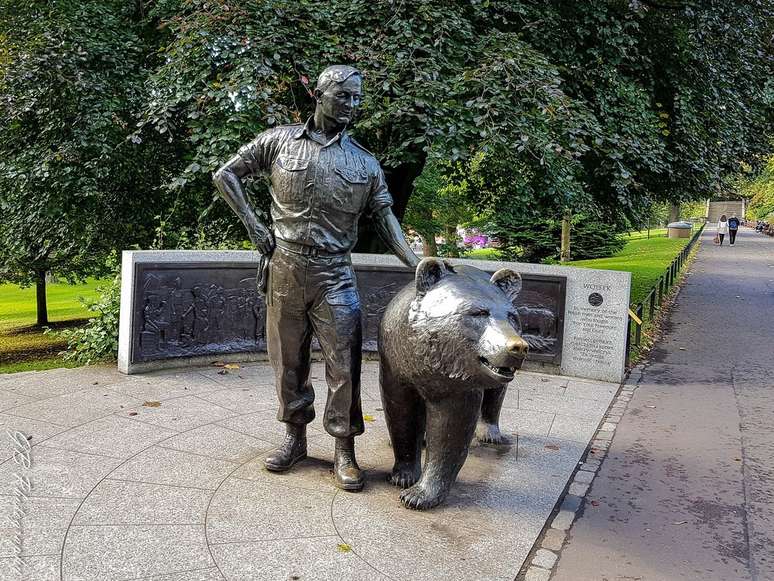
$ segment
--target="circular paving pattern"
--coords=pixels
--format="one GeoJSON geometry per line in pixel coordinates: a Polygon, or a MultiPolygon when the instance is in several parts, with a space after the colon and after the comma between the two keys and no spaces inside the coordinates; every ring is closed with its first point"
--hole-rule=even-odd
{"type": "MultiPolygon", "coordinates": [[[[262,457],[282,441],[283,425],[276,421],[273,375],[267,364],[250,364],[231,371],[216,367],[127,377],[105,367],[0,376],[0,426],[32,437],[30,468],[14,463],[10,438],[1,449],[0,501],[9,513],[22,502],[25,515],[21,546],[4,540],[0,557],[1,579],[209,581],[247,579],[512,579],[535,539],[610,398],[585,398],[585,418],[576,417],[579,437],[550,438],[559,413],[528,408],[543,405],[540,390],[568,391],[566,378],[554,378],[522,392],[525,409],[519,409],[519,390],[512,389],[503,412],[503,429],[513,434],[513,445],[502,448],[474,447],[446,506],[427,512],[406,511],[398,501],[398,490],[385,481],[393,460],[378,394],[376,363],[366,363],[363,374],[363,408],[367,418],[367,432],[357,440],[358,461],[367,472],[366,490],[356,494],[337,490],[332,478],[333,439],[323,431],[319,417],[309,427],[309,458],[284,475],[265,471],[262,457]],[[21,499],[16,489],[20,476],[29,478],[33,489],[21,499]],[[12,556],[24,555],[25,569],[19,574],[12,556]],[[562,443],[546,453],[547,441],[562,443]]],[[[312,369],[319,400],[325,396],[323,369],[318,364],[312,369]]],[[[519,378],[526,387],[535,378],[526,373],[519,378]]]]}

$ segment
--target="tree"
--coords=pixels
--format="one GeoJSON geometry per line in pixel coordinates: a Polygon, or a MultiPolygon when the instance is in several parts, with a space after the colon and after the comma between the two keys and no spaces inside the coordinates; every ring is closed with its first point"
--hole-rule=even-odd
{"type": "MultiPolygon", "coordinates": [[[[107,249],[156,240],[165,246],[245,240],[241,225],[211,187],[210,173],[257,133],[276,124],[303,121],[313,108],[308,86],[325,66],[335,62],[353,63],[365,73],[366,98],[354,134],[383,162],[398,216],[403,216],[425,164],[455,164],[449,178],[474,212],[490,217],[499,232],[559,219],[568,212],[621,227],[639,223],[654,202],[675,203],[708,196],[746,163],[756,172],[769,146],[773,88],[767,44],[774,20],[771,3],[765,0],[653,2],[642,0],[591,0],[587,2],[512,0],[427,0],[420,3],[354,0],[162,0],[134,3],[63,0],[0,1],[4,17],[0,24],[0,201],[4,210],[0,261],[4,279],[30,283],[46,269],[82,275],[98,267],[107,249]]],[[[265,213],[269,202],[267,188],[260,179],[249,188],[255,205],[265,213]]],[[[360,248],[373,249],[374,233],[364,228],[360,248]]]]}
{"type": "MultiPolygon", "coordinates": [[[[148,93],[154,96],[145,109],[145,135],[150,128],[184,145],[171,168],[170,187],[180,189],[187,199],[195,200],[211,190],[208,176],[243,144],[265,128],[282,123],[303,121],[313,108],[306,86],[328,63],[351,62],[365,73],[366,98],[355,134],[383,162],[399,218],[404,214],[415,178],[421,174],[429,152],[452,161],[466,157],[478,150],[516,148],[534,164],[541,164],[547,188],[564,196],[577,189],[565,179],[573,171],[578,153],[586,149],[587,115],[562,94],[560,73],[546,58],[522,40],[518,31],[499,28],[494,7],[487,2],[432,0],[420,3],[368,2],[364,0],[298,1],[189,0],[160,3],[152,14],[170,35],[163,47],[164,64],[151,75],[148,93]]],[[[265,209],[267,197],[262,182],[253,186],[255,204],[265,209]]],[[[367,247],[370,232],[361,235],[367,247]]]]}
{"type": "MultiPolygon", "coordinates": [[[[764,50],[773,19],[770,2],[679,2],[666,7],[661,3],[596,1],[571,4],[557,0],[543,3],[494,2],[501,27],[520,30],[521,38],[558,68],[564,98],[588,115],[576,164],[562,164],[559,170],[545,175],[545,161],[519,155],[518,148],[491,149],[479,161],[469,163],[470,179],[476,183],[478,209],[492,216],[491,228],[503,236],[525,232],[512,247],[525,256],[547,256],[558,241],[544,244],[534,232],[540,223],[549,228],[568,211],[587,215],[618,230],[645,221],[654,202],[678,203],[707,197],[745,161],[754,164],[761,149],[767,147],[765,137],[770,126],[771,82],[764,50]]],[[[571,124],[553,128],[564,136],[573,129],[571,124]]]]}
{"type": "Polygon", "coordinates": [[[404,225],[415,230],[423,238],[423,256],[438,256],[438,251],[435,240],[436,236],[444,236],[453,256],[457,256],[456,248],[457,226],[461,225],[466,226],[477,220],[469,195],[468,187],[466,181],[456,182],[449,177],[461,165],[441,161],[433,157],[426,165],[422,173],[415,181],[413,191],[404,219],[404,225]]]}
{"type": "Polygon", "coordinates": [[[142,100],[143,56],[142,32],[132,8],[120,1],[30,1],[21,4],[12,0],[0,0],[0,39],[4,40],[0,60],[0,229],[0,280],[37,286],[38,325],[48,323],[45,292],[46,272],[74,280],[102,271],[106,255],[128,241],[147,242],[152,235],[153,207],[147,202],[160,178],[155,160],[160,151],[150,145],[140,149],[127,140],[135,122],[132,113],[142,100]]]}
{"type": "Polygon", "coordinates": [[[740,176],[736,184],[738,191],[750,200],[747,211],[747,217],[752,220],[764,220],[774,224],[774,155],[768,155],[765,164],[759,172],[740,176]]]}

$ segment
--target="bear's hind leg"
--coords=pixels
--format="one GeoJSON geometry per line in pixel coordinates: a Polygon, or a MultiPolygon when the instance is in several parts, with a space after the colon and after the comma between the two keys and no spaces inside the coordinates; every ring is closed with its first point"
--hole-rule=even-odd
{"type": "Polygon", "coordinates": [[[433,402],[427,401],[426,459],[422,476],[416,484],[401,493],[400,498],[405,507],[420,510],[431,508],[443,502],[467,457],[469,447],[475,428],[481,405],[483,395],[481,390],[474,390],[433,402]]]}
{"type": "Polygon", "coordinates": [[[424,434],[425,408],[424,402],[414,388],[404,386],[397,382],[383,366],[380,371],[381,397],[395,460],[392,472],[389,480],[393,485],[404,488],[411,486],[419,480],[421,472],[421,445],[424,434]]]}
{"type": "Polygon", "coordinates": [[[510,443],[510,439],[501,433],[499,425],[499,419],[500,413],[507,389],[507,385],[499,388],[485,390],[481,407],[481,415],[476,428],[476,436],[479,442],[500,445],[506,445],[510,443]]]}

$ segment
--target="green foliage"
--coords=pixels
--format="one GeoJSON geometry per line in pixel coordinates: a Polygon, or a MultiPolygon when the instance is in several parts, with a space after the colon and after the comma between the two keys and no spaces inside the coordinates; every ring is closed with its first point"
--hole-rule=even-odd
{"type": "MultiPolygon", "coordinates": [[[[499,219],[491,224],[489,231],[500,240],[503,246],[501,250],[506,257],[526,262],[545,262],[552,263],[558,260],[560,255],[561,227],[561,219],[535,219],[531,221],[517,221],[506,223],[499,219]]],[[[627,244],[614,224],[606,223],[590,215],[574,215],[572,219],[571,232],[571,257],[575,260],[599,258],[610,256],[621,250],[627,244]]]]}
{"type": "Polygon", "coordinates": [[[478,160],[470,161],[468,180],[475,181],[477,209],[494,217],[498,231],[508,230],[509,225],[541,218],[558,219],[565,207],[622,226],[646,224],[656,203],[687,201],[704,198],[738,170],[741,160],[754,164],[767,145],[765,137],[771,126],[772,85],[764,49],[770,35],[773,10],[770,2],[690,2],[666,6],[648,2],[617,2],[597,1],[568,3],[557,0],[541,3],[497,2],[493,8],[506,15],[494,20],[520,30],[520,38],[557,67],[565,100],[574,105],[573,123],[558,123],[553,130],[566,139],[576,125],[582,145],[573,149],[577,163],[565,162],[551,167],[551,160],[519,155],[518,139],[513,139],[511,147],[491,150],[478,160]],[[523,24],[514,24],[517,16],[523,24]]]}
{"type": "Polygon", "coordinates": [[[774,155],[770,155],[767,159],[766,163],[762,170],[754,177],[741,180],[740,189],[745,196],[750,198],[750,202],[747,208],[747,218],[753,220],[765,220],[771,223],[774,222],[774,155]]]}
{"type": "Polygon", "coordinates": [[[118,348],[118,343],[120,308],[120,290],[121,284],[120,275],[116,274],[111,283],[107,286],[98,288],[99,297],[95,299],[82,299],[81,303],[86,310],[94,314],[84,326],[54,332],[57,336],[61,337],[67,341],[67,350],[63,356],[66,361],[76,362],[80,364],[88,364],[108,359],[115,359],[118,348]]]}
{"type": "MultiPolygon", "coordinates": [[[[323,67],[336,62],[352,63],[365,73],[366,98],[354,133],[385,165],[399,216],[410,201],[413,183],[429,158],[438,167],[453,163],[448,189],[429,187],[447,197],[443,205],[488,217],[499,232],[541,220],[555,223],[566,208],[597,221],[636,225],[643,223],[654,203],[698,199],[715,190],[745,162],[757,171],[768,141],[773,94],[768,47],[774,15],[770,0],[661,3],[644,1],[427,0],[422,2],[347,0],[160,0],[151,3],[111,0],[0,0],[0,278],[27,283],[45,269],[76,278],[98,270],[110,249],[133,246],[179,247],[235,245],[245,240],[243,229],[228,207],[214,195],[209,174],[260,131],[281,123],[304,121],[315,106],[307,90],[323,67]]],[[[429,175],[421,178],[409,219],[418,230],[448,225],[453,218],[427,215],[429,175]]],[[[249,187],[255,206],[268,211],[268,189],[260,180],[249,187]]],[[[558,242],[545,240],[540,256],[558,242]]]]}
{"type": "MultiPolygon", "coordinates": [[[[520,37],[517,14],[498,27],[499,8],[488,2],[451,2],[436,0],[420,3],[368,2],[364,0],[298,1],[189,0],[159,3],[152,15],[162,23],[168,37],[162,48],[163,64],[151,74],[147,92],[155,97],[144,108],[144,123],[136,138],[143,139],[153,131],[183,145],[168,165],[169,188],[182,190],[185,200],[200,208],[210,203],[209,174],[258,132],[276,124],[302,121],[314,110],[304,82],[312,82],[325,65],[335,62],[349,62],[364,71],[366,96],[354,134],[384,163],[399,216],[408,201],[414,177],[420,174],[428,154],[452,161],[470,156],[474,150],[517,148],[523,164],[540,167],[538,188],[547,194],[569,195],[578,189],[570,177],[581,168],[576,157],[587,149],[588,114],[563,94],[559,69],[520,37]]],[[[268,198],[265,184],[258,182],[250,188],[255,204],[265,212],[268,198]]],[[[230,216],[224,203],[214,211],[230,216]]]]}
{"type": "Polygon", "coordinates": [[[159,149],[152,142],[140,149],[127,140],[134,127],[133,111],[143,102],[144,50],[142,31],[132,11],[131,3],[112,1],[28,1],[0,0],[0,36],[5,46],[0,61],[0,259],[0,279],[27,285],[47,271],[74,281],[104,270],[105,255],[128,242],[148,242],[155,203],[154,188],[159,181],[159,149]]]}
{"type": "MultiPolygon", "coordinates": [[[[449,177],[459,165],[441,161],[433,156],[426,165],[422,173],[415,182],[413,192],[403,222],[404,226],[415,230],[425,241],[433,240],[438,236],[448,235],[448,231],[455,231],[457,226],[468,226],[477,220],[473,205],[468,196],[469,191],[466,182],[456,182],[449,177]]],[[[438,248],[440,256],[454,255],[457,250],[456,241],[449,241],[438,248]]]]}
{"type": "Polygon", "coordinates": [[[681,219],[686,220],[699,220],[705,217],[707,211],[706,200],[699,200],[691,202],[682,202],[680,210],[681,219]]]}

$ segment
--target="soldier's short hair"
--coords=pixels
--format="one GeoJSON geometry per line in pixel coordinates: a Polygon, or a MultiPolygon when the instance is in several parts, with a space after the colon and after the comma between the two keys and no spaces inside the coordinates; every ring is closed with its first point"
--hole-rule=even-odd
{"type": "Polygon", "coordinates": [[[356,76],[360,77],[362,80],[363,74],[357,69],[348,65],[332,65],[323,70],[317,79],[316,88],[323,93],[331,84],[341,84],[351,77],[356,76]]]}

